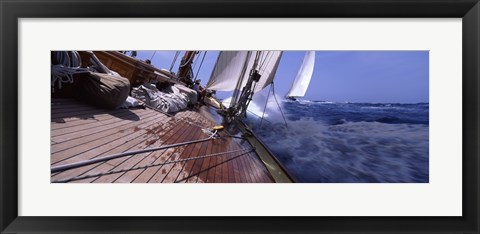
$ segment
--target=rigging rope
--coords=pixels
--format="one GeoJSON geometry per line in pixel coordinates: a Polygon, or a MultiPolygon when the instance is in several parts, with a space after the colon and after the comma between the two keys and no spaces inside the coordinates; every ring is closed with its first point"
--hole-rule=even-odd
{"type": "Polygon", "coordinates": [[[134,170],[145,169],[152,167],[161,166],[169,164],[178,163],[187,161],[200,159],[204,158],[217,156],[219,155],[238,152],[243,151],[247,151],[239,155],[235,156],[236,157],[244,155],[254,151],[256,149],[252,148],[250,149],[242,149],[223,152],[194,157],[191,158],[181,159],[171,161],[143,166],[134,167],[130,168],[123,169],[111,171],[103,173],[92,174],[92,175],[77,176],[61,180],[56,180],[51,182],[56,183],[62,183],[69,182],[75,180],[80,180],[107,175],[119,173],[126,172],[134,170]]]}
{"type": "Polygon", "coordinates": [[[200,70],[202,66],[204,59],[207,53],[207,51],[205,51],[202,59],[196,74],[195,77],[194,81],[195,80],[196,81],[200,70]]]}
{"type": "Polygon", "coordinates": [[[153,58],[156,53],[156,50],[155,50],[150,59],[150,61],[153,61],[153,58]]]}
{"type": "MultiPolygon", "coordinates": [[[[71,169],[80,167],[92,164],[99,162],[111,160],[111,159],[123,157],[136,154],[166,149],[180,146],[190,144],[202,142],[210,140],[214,138],[219,130],[214,130],[189,121],[181,118],[177,118],[177,119],[193,126],[198,127],[207,133],[213,133],[207,138],[197,140],[179,143],[163,146],[145,149],[133,151],[129,151],[100,158],[97,158],[79,162],[75,163],[68,164],[51,168],[51,173],[53,173],[71,169]]],[[[143,105],[147,107],[166,115],[170,117],[175,118],[175,116],[168,113],[162,111],[154,107],[145,104],[143,105]]]]}
{"type": "Polygon", "coordinates": [[[264,116],[268,102],[271,90],[272,90],[272,85],[271,85],[268,93],[266,102],[264,108],[261,119],[260,123],[259,128],[261,128],[264,117],[264,116]]]}
{"type": "Polygon", "coordinates": [[[282,110],[276,98],[274,87],[274,82],[272,82],[272,85],[273,95],[279,109],[284,120],[286,128],[288,129],[288,126],[282,110]]]}
{"type": "MultiPolygon", "coordinates": [[[[195,59],[194,63],[193,61],[193,66],[192,70],[194,70],[197,64],[198,60],[200,56],[196,56],[195,59]]],[[[201,53],[200,51],[199,53],[201,53]]]]}
{"type": "Polygon", "coordinates": [[[272,51],[268,51],[265,56],[265,58],[263,58],[263,60],[259,68],[263,68],[262,72],[265,71],[263,70],[267,68],[264,66],[268,59],[268,63],[269,63],[273,56],[274,55],[269,56],[271,52],[272,51]]]}
{"type": "Polygon", "coordinates": [[[180,51],[176,51],[175,55],[170,68],[169,71],[171,72],[177,59],[179,54],[180,54],[180,51]]]}
{"type": "Polygon", "coordinates": [[[109,160],[128,156],[138,154],[166,149],[180,146],[208,141],[212,139],[216,136],[217,132],[218,131],[214,131],[211,136],[207,138],[174,144],[161,146],[157,147],[143,149],[139,150],[129,151],[124,152],[98,158],[91,159],[74,163],[53,167],[51,169],[51,173],[54,173],[63,171],[76,168],[85,166],[100,162],[108,161],[109,160]]]}

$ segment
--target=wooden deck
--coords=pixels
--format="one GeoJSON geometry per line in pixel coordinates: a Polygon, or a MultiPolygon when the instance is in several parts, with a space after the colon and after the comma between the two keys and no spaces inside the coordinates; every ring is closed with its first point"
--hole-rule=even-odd
{"type": "MultiPolygon", "coordinates": [[[[51,99],[51,166],[54,167],[124,152],[207,138],[210,136],[199,127],[210,128],[218,124],[195,109],[180,112],[171,117],[150,109],[136,108],[112,110],[101,109],[67,99],[51,99]]],[[[268,171],[248,142],[242,139],[230,137],[227,132],[222,131],[219,138],[197,143],[156,151],[132,155],[51,174],[51,182],[102,183],[217,183],[269,183],[274,182],[268,171]],[[222,152],[230,152],[213,156],[208,156],[222,152]]]]}

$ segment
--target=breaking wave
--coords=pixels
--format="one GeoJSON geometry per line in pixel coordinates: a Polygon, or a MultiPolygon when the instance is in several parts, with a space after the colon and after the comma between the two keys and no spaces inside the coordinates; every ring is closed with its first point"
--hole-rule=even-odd
{"type": "Polygon", "coordinates": [[[272,151],[292,175],[300,182],[345,183],[429,183],[429,130],[428,103],[410,104],[337,103],[327,102],[303,101],[299,102],[281,101],[282,109],[286,116],[287,128],[278,112],[278,106],[268,104],[266,121],[260,121],[259,116],[249,115],[247,121],[254,126],[254,130],[272,151]]]}

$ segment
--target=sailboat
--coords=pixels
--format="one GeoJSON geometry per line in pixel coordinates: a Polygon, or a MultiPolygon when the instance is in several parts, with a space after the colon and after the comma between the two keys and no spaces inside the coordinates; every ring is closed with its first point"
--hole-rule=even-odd
{"type": "MultiPolygon", "coordinates": [[[[220,53],[208,86],[211,90],[230,90],[235,92],[233,102],[227,110],[226,115],[231,121],[230,127],[237,129],[235,133],[223,127],[207,106],[193,107],[170,114],[149,105],[138,106],[125,109],[108,109],[73,99],[60,97],[51,99],[51,183],[79,182],[84,183],[212,183],[260,183],[275,182],[285,183],[296,181],[269,150],[241,120],[253,95],[272,83],[282,52],[278,51],[249,51],[231,52],[227,51],[220,53]]],[[[80,52],[81,60],[87,65],[91,63],[92,58],[99,61],[99,66],[114,70],[134,87],[153,81],[157,82],[157,86],[176,87],[181,93],[189,94],[192,90],[187,87],[192,81],[191,65],[196,51],[186,52],[177,75],[152,66],[136,59],[115,51],[80,52]]],[[[68,92],[66,82],[62,90],[68,92]]],[[[103,101],[99,98],[96,103],[103,101]]]]}
{"type": "Polygon", "coordinates": [[[296,100],[296,99],[304,96],[308,88],[313,72],[315,61],[315,51],[309,51],[305,53],[303,61],[289,90],[286,95],[286,98],[292,100],[296,100]]]}

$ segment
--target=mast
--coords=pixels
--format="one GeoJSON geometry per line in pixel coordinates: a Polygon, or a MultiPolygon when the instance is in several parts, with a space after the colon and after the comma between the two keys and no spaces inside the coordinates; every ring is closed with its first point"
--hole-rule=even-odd
{"type": "Polygon", "coordinates": [[[199,52],[195,51],[186,51],[180,63],[180,65],[177,73],[178,75],[179,80],[183,82],[189,86],[193,84],[192,80],[194,76],[191,64],[192,65],[195,55],[199,52]]]}
{"type": "Polygon", "coordinates": [[[238,97],[240,93],[241,88],[243,83],[243,79],[247,70],[252,51],[248,51],[244,62],[243,67],[237,81],[237,83],[234,90],[234,93],[233,93],[230,105],[231,108],[235,106],[237,102],[238,97]]]}
{"type": "MultiPolygon", "coordinates": [[[[254,92],[255,87],[258,81],[260,80],[261,76],[258,71],[257,69],[260,56],[261,52],[257,51],[255,55],[255,59],[252,67],[251,67],[248,80],[246,84],[243,88],[240,96],[237,101],[233,107],[229,107],[234,109],[230,112],[232,118],[236,116],[241,116],[239,117],[244,118],[246,115],[246,111],[250,102],[252,99],[254,92]]],[[[233,102],[233,98],[232,96],[232,100],[233,102]]]]}
{"type": "Polygon", "coordinates": [[[282,54],[282,51],[221,51],[218,58],[209,81],[206,88],[219,91],[233,91],[232,100],[226,114],[228,120],[232,120],[238,116],[245,117],[247,108],[254,94],[272,83],[282,54]]]}

